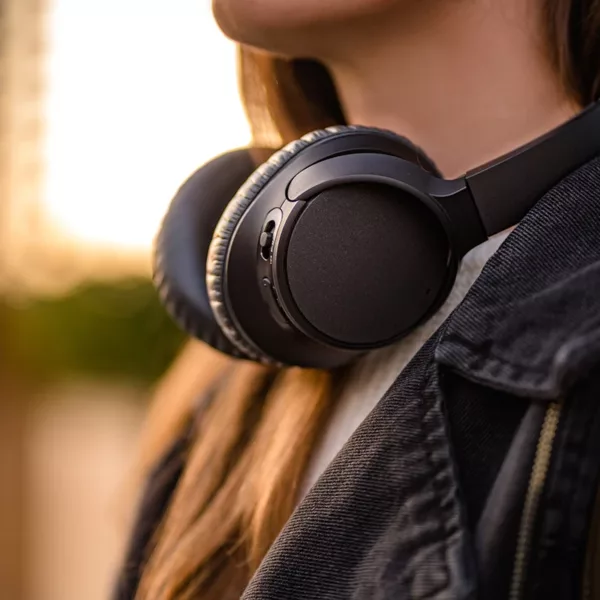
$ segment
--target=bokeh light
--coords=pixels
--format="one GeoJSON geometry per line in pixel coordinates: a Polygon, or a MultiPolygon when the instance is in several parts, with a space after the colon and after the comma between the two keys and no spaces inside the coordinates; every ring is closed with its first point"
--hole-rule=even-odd
{"type": "Polygon", "coordinates": [[[149,249],[157,226],[171,196],[185,177],[214,154],[248,143],[249,133],[237,92],[234,45],[221,34],[210,15],[209,0],[54,0],[49,26],[45,159],[46,171],[43,204],[52,231],[82,244],[93,247],[145,253],[149,249]]]}

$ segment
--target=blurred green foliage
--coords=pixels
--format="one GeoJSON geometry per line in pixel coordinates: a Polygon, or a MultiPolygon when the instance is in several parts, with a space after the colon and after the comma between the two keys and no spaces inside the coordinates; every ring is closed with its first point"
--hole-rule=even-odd
{"type": "Polygon", "coordinates": [[[185,337],[175,326],[159,303],[156,292],[148,279],[139,278],[108,282],[89,282],[63,296],[31,299],[17,304],[4,303],[1,319],[4,325],[3,352],[6,364],[21,375],[34,380],[62,379],[72,376],[102,377],[134,380],[144,384],[154,382],[164,371],[182,346],[185,337]]]}

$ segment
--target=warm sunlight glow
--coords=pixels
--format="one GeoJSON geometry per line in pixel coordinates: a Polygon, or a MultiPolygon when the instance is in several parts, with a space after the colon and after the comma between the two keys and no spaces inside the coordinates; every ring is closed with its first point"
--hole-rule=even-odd
{"type": "Polygon", "coordinates": [[[237,94],[234,47],[218,30],[211,17],[209,0],[54,0],[50,29],[46,154],[46,180],[44,203],[49,219],[64,235],[95,246],[148,251],[158,224],[172,194],[189,173],[212,156],[228,149],[249,143],[249,132],[237,94]]]}

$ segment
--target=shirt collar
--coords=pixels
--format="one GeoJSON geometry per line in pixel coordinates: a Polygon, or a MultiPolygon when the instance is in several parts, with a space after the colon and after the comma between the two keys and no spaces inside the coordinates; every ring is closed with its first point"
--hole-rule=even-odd
{"type": "Polygon", "coordinates": [[[487,263],[481,275],[447,323],[436,350],[437,361],[476,382],[523,396],[553,399],[559,397],[600,358],[600,157],[577,170],[548,192],[531,210],[487,263]]]}

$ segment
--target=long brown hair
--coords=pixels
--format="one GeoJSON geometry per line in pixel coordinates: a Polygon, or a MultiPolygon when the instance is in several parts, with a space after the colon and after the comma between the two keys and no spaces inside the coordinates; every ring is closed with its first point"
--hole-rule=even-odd
{"type": "MultiPolygon", "coordinates": [[[[149,469],[192,420],[193,436],[186,454],[184,470],[151,544],[137,596],[138,600],[226,600],[239,598],[252,574],[293,510],[303,473],[332,403],[334,380],[332,373],[294,368],[276,370],[243,361],[233,361],[198,343],[191,343],[160,387],[146,426],[143,461],[149,469]],[[216,387],[210,403],[198,414],[198,399],[216,387]]],[[[244,49],[240,51],[240,86],[256,146],[276,148],[316,128],[343,122],[343,114],[329,75],[319,64],[308,61],[289,61],[244,49]]],[[[544,0],[550,57],[565,86],[577,101],[585,105],[598,97],[600,90],[600,0],[544,0]]]]}

